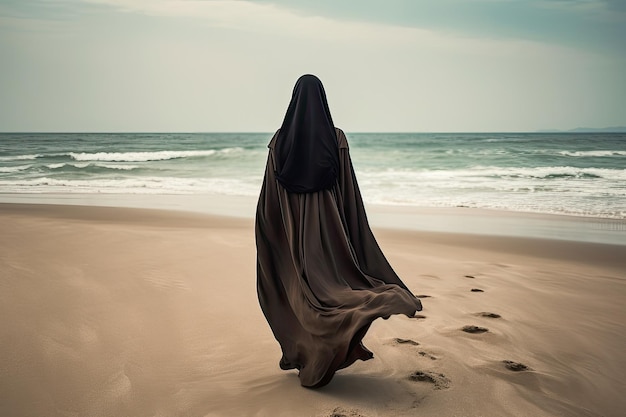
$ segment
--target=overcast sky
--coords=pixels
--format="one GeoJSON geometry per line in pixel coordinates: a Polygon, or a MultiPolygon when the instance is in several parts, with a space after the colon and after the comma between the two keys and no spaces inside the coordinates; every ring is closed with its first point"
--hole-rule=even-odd
{"type": "Polygon", "coordinates": [[[525,131],[626,125],[626,0],[140,0],[0,0],[0,131],[254,131],[271,132],[281,124],[296,79],[304,73],[315,73],[324,83],[335,123],[347,131],[525,131]]]}

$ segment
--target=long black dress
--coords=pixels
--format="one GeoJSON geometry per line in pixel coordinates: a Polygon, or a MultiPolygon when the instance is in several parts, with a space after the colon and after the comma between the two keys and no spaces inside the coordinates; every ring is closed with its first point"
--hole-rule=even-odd
{"type": "Polygon", "coordinates": [[[339,157],[339,167],[336,180],[331,188],[305,193],[288,192],[276,178],[276,160],[275,147],[279,132],[271,139],[265,175],[257,207],[255,232],[257,249],[257,288],[260,305],[271,328],[282,349],[283,355],[279,365],[283,369],[299,369],[299,377],[302,385],[308,387],[321,387],[329,383],[335,372],[350,365],[358,359],[367,360],[373,357],[372,353],[362,345],[362,340],[373,320],[396,314],[411,316],[421,309],[420,301],[410,292],[391,267],[379,247],[369,226],[349,154],[348,143],[342,130],[336,129],[339,157]]]}

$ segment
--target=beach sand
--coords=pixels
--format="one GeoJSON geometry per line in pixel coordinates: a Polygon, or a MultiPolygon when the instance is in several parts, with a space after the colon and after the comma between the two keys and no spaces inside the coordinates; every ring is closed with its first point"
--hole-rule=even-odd
{"type": "Polygon", "coordinates": [[[384,252],[407,286],[423,299],[424,310],[414,318],[399,316],[374,322],[364,341],[376,358],[340,371],[329,385],[316,391],[300,387],[296,372],[279,370],[280,350],[258,306],[255,284],[255,250],[253,220],[154,210],[73,206],[0,204],[0,416],[297,416],[622,416],[626,407],[626,246],[513,237],[373,229],[384,252]]]}

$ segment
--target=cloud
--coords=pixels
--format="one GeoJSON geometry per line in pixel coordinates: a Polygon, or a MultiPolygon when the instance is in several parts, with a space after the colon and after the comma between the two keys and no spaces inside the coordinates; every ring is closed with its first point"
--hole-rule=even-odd
{"type": "MultiPolygon", "coordinates": [[[[59,27],[57,37],[41,31],[38,23],[30,34],[18,29],[25,19],[14,19],[15,31],[0,20],[0,56],[6,57],[0,81],[3,93],[0,104],[13,111],[0,114],[0,124],[19,130],[26,126],[39,129],[120,130],[271,130],[279,121],[291,91],[291,82],[304,72],[312,72],[322,77],[332,102],[333,113],[345,126],[363,130],[521,129],[542,126],[570,126],[570,119],[581,125],[585,110],[604,117],[622,110],[623,95],[615,87],[623,77],[606,58],[589,51],[547,42],[466,30],[450,30],[437,26],[404,25],[392,20],[353,19],[349,12],[320,14],[290,8],[283,3],[243,0],[55,0],[54,5],[69,4],[81,16],[60,22],[53,17],[50,22],[59,27]],[[609,106],[607,96],[616,97],[609,106]]],[[[44,19],[51,7],[28,11],[25,3],[8,0],[27,17],[44,19]]],[[[516,4],[520,1],[494,0],[501,4],[516,4]]],[[[570,15],[553,9],[547,15],[570,15]]],[[[508,21],[493,21],[508,28],[508,21]]]]}
{"type": "Polygon", "coordinates": [[[345,21],[360,21],[433,30],[437,32],[473,37],[507,39],[525,39],[591,49],[601,49],[620,54],[623,49],[622,40],[626,34],[626,14],[616,12],[625,7],[626,1],[622,0],[448,0],[426,1],[404,0],[369,1],[359,0],[320,0],[313,2],[309,0],[252,0],[260,4],[272,4],[303,15],[339,18],[345,21]]]}
{"type": "Polygon", "coordinates": [[[622,0],[604,0],[604,2],[609,10],[617,11],[621,12],[626,13],[626,1],[622,0]]]}
{"type": "Polygon", "coordinates": [[[250,31],[267,30],[271,29],[287,31],[291,33],[305,32],[311,25],[323,25],[325,19],[303,19],[293,13],[272,4],[261,4],[248,1],[220,0],[84,0],[91,3],[110,6],[120,11],[132,13],[140,13],[153,16],[159,16],[185,18],[200,19],[213,26],[250,31]]]}
{"type": "Polygon", "coordinates": [[[26,1],[20,0],[2,0],[0,3],[0,17],[5,18],[31,19],[34,20],[67,20],[79,16],[85,7],[84,0],[30,0],[26,1]]]}
{"type": "Polygon", "coordinates": [[[533,3],[539,7],[555,8],[566,11],[577,12],[596,12],[600,13],[605,17],[609,17],[608,14],[614,11],[626,11],[626,1],[622,0],[540,0],[533,3]]]}
{"type": "MultiPolygon", "coordinates": [[[[330,42],[334,44],[381,46],[396,48],[411,46],[427,50],[434,49],[452,50],[462,53],[470,49],[479,55],[487,50],[505,53],[513,47],[517,52],[542,50],[547,53],[562,52],[568,48],[561,48],[540,42],[517,39],[498,39],[475,36],[470,36],[444,31],[384,23],[340,19],[310,14],[301,14],[273,3],[243,0],[82,0],[88,3],[110,6],[122,12],[147,14],[146,15],[200,20],[208,25],[247,32],[256,32],[284,37],[304,38],[318,42],[330,42]]],[[[499,2],[508,0],[494,0],[499,2]]]]}

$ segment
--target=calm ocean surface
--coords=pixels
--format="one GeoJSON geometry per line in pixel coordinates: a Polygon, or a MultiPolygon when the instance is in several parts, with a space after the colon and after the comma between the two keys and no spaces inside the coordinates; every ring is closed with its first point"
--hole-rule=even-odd
{"type": "MultiPolygon", "coordinates": [[[[428,207],[449,207],[462,206],[542,213],[578,215],[606,218],[626,219],[626,133],[419,133],[413,134],[347,133],[353,162],[364,198],[368,203],[428,207]]],[[[0,194],[73,194],[210,194],[242,196],[258,196],[267,156],[267,145],[272,135],[268,133],[178,133],[172,134],[104,133],[0,133],[0,194]]]]}

